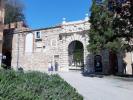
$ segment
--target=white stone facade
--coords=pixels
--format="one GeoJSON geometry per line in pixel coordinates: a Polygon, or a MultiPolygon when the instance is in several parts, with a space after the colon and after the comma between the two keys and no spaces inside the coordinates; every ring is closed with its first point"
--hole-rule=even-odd
{"type": "Polygon", "coordinates": [[[50,61],[53,65],[56,59],[59,65],[59,71],[67,71],[69,70],[68,59],[68,47],[71,42],[75,41],[79,41],[83,44],[84,50],[84,65],[86,62],[86,57],[88,54],[86,46],[87,46],[88,42],[88,31],[90,28],[90,23],[86,20],[87,21],[83,20],[84,21],[68,22],[64,23],[58,26],[47,28],[35,30],[27,30],[22,32],[21,33],[19,29],[16,30],[16,35],[15,33],[13,37],[12,52],[12,64],[13,68],[21,67],[25,70],[29,70],[46,71],[48,70],[48,64],[50,61]],[[36,38],[37,32],[39,32],[38,36],[40,37],[38,38],[36,38]]]}
{"type": "MultiPolygon", "coordinates": [[[[84,20],[72,22],[66,22],[63,18],[63,23],[60,25],[52,27],[39,29],[35,30],[31,30],[26,28],[17,28],[14,33],[12,37],[13,37],[12,42],[12,58],[11,65],[14,69],[23,68],[23,70],[28,71],[30,70],[35,71],[41,71],[43,72],[48,71],[48,66],[50,62],[54,67],[55,61],[57,61],[59,66],[58,70],[61,71],[69,71],[69,70],[71,66],[69,66],[69,51],[68,49],[70,44],[74,41],[78,41],[83,44],[84,66],[84,70],[90,73],[94,73],[96,71],[95,68],[95,55],[92,54],[87,51],[87,47],[89,39],[88,35],[90,27],[90,24],[87,18],[84,20]]],[[[117,68],[117,72],[119,74],[123,74],[124,71],[123,62],[124,59],[127,64],[126,69],[126,74],[132,74],[131,59],[132,61],[133,57],[129,54],[131,53],[126,53],[124,57],[122,53],[118,53],[116,59],[111,58],[115,56],[110,56],[108,51],[105,50],[100,53],[102,66],[102,73],[107,74],[113,72],[113,70],[116,70],[115,68],[113,69],[112,66],[117,68]],[[117,63],[116,66],[110,63],[117,63]],[[112,61],[108,59],[112,59],[114,60],[112,61]]]]}

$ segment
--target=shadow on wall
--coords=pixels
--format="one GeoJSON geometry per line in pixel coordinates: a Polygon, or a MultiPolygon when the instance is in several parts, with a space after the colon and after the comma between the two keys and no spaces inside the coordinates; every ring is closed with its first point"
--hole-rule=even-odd
{"type": "Polygon", "coordinates": [[[86,58],[86,63],[84,71],[84,73],[93,74],[97,74],[95,73],[99,74],[97,73],[102,74],[103,69],[102,64],[103,66],[102,61],[102,56],[100,55],[88,54],[88,56],[86,58]]]}
{"type": "Polygon", "coordinates": [[[3,53],[2,63],[4,68],[9,69],[11,68],[12,52],[12,45],[13,35],[14,29],[8,29],[4,30],[3,42],[3,46],[2,55],[3,53]]]}
{"type": "Polygon", "coordinates": [[[115,53],[111,52],[110,51],[108,57],[107,56],[106,59],[108,58],[108,61],[109,61],[107,65],[109,66],[103,66],[105,67],[101,66],[104,65],[104,61],[101,61],[104,59],[105,61],[105,58],[103,58],[104,56],[102,58],[102,55],[98,55],[88,54],[88,56],[86,58],[86,63],[83,74],[86,75],[95,74],[104,75],[102,74],[107,75],[121,75],[119,76],[126,75],[124,76],[128,75],[133,75],[133,64],[131,64],[131,58],[132,60],[131,54],[129,57],[129,53],[127,56],[127,53],[121,53],[121,57],[120,54],[115,53]],[[107,72],[109,73],[106,73],[107,72]],[[130,74],[129,73],[130,71],[130,74]]]}
{"type": "Polygon", "coordinates": [[[89,74],[94,73],[94,63],[93,58],[94,60],[94,55],[92,54],[88,54],[88,56],[86,56],[86,64],[84,68],[84,73],[91,73],[89,74]]]}

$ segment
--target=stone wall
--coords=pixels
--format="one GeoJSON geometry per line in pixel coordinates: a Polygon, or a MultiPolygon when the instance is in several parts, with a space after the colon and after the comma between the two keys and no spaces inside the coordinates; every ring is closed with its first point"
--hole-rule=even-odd
{"type": "Polygon", "coordinates": [[[128,52],[130,53],[126,53],[124,57],[124,61],[125,61],[127,65],[126,66],[126,74],[133,74],[132,71],[133,73],[132,69],[133,70],[131,65],[133,61],[133,56],[132,52],[128,52]]]}
{"type": "MultiPolygon", "coordinates": [[[[88,35],[87,35],[90,28],[90,23],[87,21],[78,21],[76,22],[66,22],[60,25],[53,27],[39,29],[35,30],[31,30],[26,28],[18,28],[16,29],[14,35],[13,33],[12,46],[12,67],[15,69],[21,67],[25,70],[32,70],[41,71],[43,72],[48,70],[48,64],[51,63],[54,67],[55,60],[58,62],[59,66],[59,71],[69,71],[68,52],[68,47],[71,42],[75,41],[79,41],[83,44],[84,50],[84,62],[85,70],[89,72],[89,73],[93,73],[95,72],[94,63],[94,55],[88,52],[87,49],[88,42],[89,38],[88,35]],[[39,32],[40,32],[40,39],[37,39],[36,33],[39,32]],[[27,39],[27,36],[31,36],[29,37],[27,39]],[[28,43],[26,42],[27,40],[28,42],[28,43]],[[29,39],[32,38],[34,39],[29,39]]],[[[106,74],[110,73],[110,68],[111,70],[109,59],[109,52],[107,51],[102,51],[100,55],[101,55],[102,59],[102,63],[103,69],[102,73],[106,74]]],[[[118,62],[118,72],[119,74],[123,74],[123,58],[122,54],[117,54],[118,62]]],[[[127,54],[125,57],[128,57],[124,59],[126,59],[128,64],[127,67],[127,74],[131,74],[132,70],[130,65],[128,61],[131,57],[131,56],[127,54]]]]}
{"type": "MultiPolygon", "coordinates": [[[[21,67],[25,70],[38,70],[43,71],[48,69],[48,63],[51,62],[52,62],[53,65],[56,59],[57,60],[59,64],[59,70],[66,71],[70,70],[69,69],[68,62],[68,46],[71,42],[76,40],[81,41],[81,42],[84,46],[84,59],[86,58],[88,51],[87,53],[86,45],[88,41],[87,36],[87,31],[89,28],[90,27],[88,21],[79,21],[81,22],[77,22],[69,23],[65,24],[50,28],[46,28],[42,29],[25,31],[26,32],[21,32],[21,30],[16,30],[17,34],[14,34],[13,39],[12,58],[12,66],[16,69],[17,67],[21,67]],[[33,48],[32,52],[27,52],[25,46],[26,48],[26,36],[28,36],[28,34],[33,34],[33,48]],[[37,40],[35,35],[37,31],[41,33],[41,39],[37,40]]],[[[83,61],[86,63],[86,60],[83,61]]]]}

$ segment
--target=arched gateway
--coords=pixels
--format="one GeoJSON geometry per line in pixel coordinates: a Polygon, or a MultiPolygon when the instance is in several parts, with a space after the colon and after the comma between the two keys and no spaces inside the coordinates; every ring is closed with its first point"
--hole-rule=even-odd
{"type": "Polygon", "coordinates": [[[68,57],[69,65],[69,69],[73,70],[82,69],[84,66],[84,48],[83,44],[79,41],[75,40],[76,41],[73,41],[69,44],[68,49],[68,57]]]}
{"type": "Polygon", "coordinates": [[[60,25],[52,27],[39,29],[35,30],[28,30],[27,28],[24,30],[18,29],[18,34],[14,34],[13,38],[12,61],[12,67],[13,65],[15,69],[16,68],[20,66],[25,70],[30,70],[47,71],[49,63],[54,67],[56,62],[56,65],[58,65],[58,70],[61,71],[68,71],[71,69],[82,69],[83,67],[86,63],[86,58],[88,54],[87,50],[88,40],[88,31],[90,27],[90,24],[87,19],[79,21],[72,22],[68,22],[62,21],[64,22],[60,25]],[[28,40],[27,41],[27,37],[29,34],[31,35],[28,40]],[[29,52],[26,52],[30,50],[30,54],[29,52]],[[21,30],[20,34],[19,32],[21,30]],[[18,44],[19,42],[19,46],[18,44]],[[30,45],[30,49],[29,47],[30,45]]]}
{"type": "MultiPolygon", "coordinates": [[[[60,46],[62,50],[61,53],[61,57],[60,61],[62,62],[60,62],[61,66],[64,66],[60,68],[62,69],[60,70],[67,71],[68,71],[72,69],[78,69],[78,70],[83,68],[84,66],[85,64],[86,66],[87,56],[88,55],[87,46],[88,42],[87,31],[76,31],[78,32],[74,32],[66,33],[62,34],[62,37],[64,42],[62,42],[60,46]]],[[[68,27],[67,25],[65,28],[68,27]]],[[[67,32],[69,32],[68,30],[67,32]]]]}
{"type": "MultiPolygon", "coordinates": [[[[68,71],[71,69],[81,69],[83,65],[84,67],[85,65],[84,70],[85,71],[90,73],[97,72],[108,74],[110,70],[116,70],[115,72],[119,73],[123,73],[123,68],[122,54],[120,53],[116,55],[117,57],[113,56],[109,56],[109,52],[106,50],[102,51],[98,54],[99,56],[94,55],[90,53],[87,51],[87,47],[89,39],[88,35],[90,27],[90,24],[87,17],[86,16],[85,20],[76,21],[72,22],[66,22],[64,19],[63,23],[57,26],[39,29],[33,30],[28,29],[30,28],[23,27],[23,23],[20,23],[19,28],[18,26],[16,30],[15,28],[15,34],[11,34],[13,35],[12,44],[12,46],[10,46],[10,50],[12,50],[11,61],[11,67],[12,65],[14,69],[16,69],[20,67],[24,69],[25,70],[30,70],[41,71],[43,72],[48,70],[48,65],[50,65],[55,66],[55,62],[57,67],[58,64],[58,71],[68,71]],[[119,61],[113,60],[109,61],[109,57],[111,59],[117,58],[118,60],[119,61]],[[108,66],[116,66],[113,68],[108,66]]],[[[126,54],[127,56],[125,59],[127,63],[127,67],[125,69],[128,73],[129,74],[133,73],[132,72],[131,65],[132,59],[130,60],[128,59],[132,57],[133,58],[130,54],[126,54]]],[[[8,34],[5,40],[8,40],[10,36],[8,34]]],[[[7,45],[8,48],[9,46],[8,42],[5,41],[7,45]]]]}

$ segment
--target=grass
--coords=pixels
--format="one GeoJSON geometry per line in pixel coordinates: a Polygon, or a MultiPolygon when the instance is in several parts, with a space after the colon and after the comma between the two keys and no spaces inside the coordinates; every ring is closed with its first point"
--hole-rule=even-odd
{"type": "Polygon", "coordinates": [[[79,93],[78,95],[77,91],[66,82],[57,75],[49,75],[44,73],[36,72],[22,73],[24,72],[16,72],[12,70],[0,70],[0,100],[83,100],[83,98],[79,93]]]}

